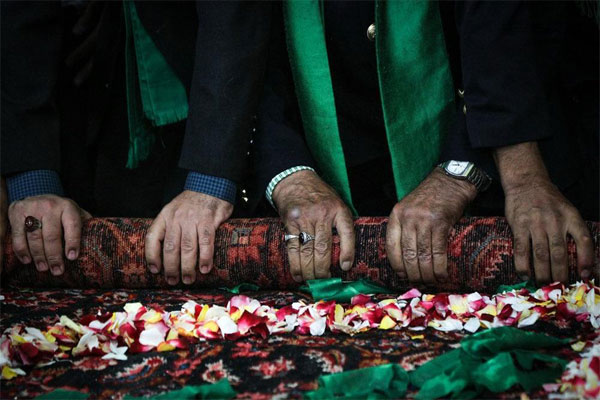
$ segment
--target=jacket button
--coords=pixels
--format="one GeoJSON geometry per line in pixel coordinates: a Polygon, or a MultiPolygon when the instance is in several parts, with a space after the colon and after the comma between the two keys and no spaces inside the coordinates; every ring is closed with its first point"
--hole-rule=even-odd
{"type": "Polygon", "coordinates": [[[468,114],[467,113],[467,108],[466,103],[464,106],[463,104],[463,108],[462,110],[464,115],[468,114]]]}
{"type": "Polygon", "coordinates": [[[374,41],[376,36],[376,28],[375,24],[372,24],[368,27],[367,32],[367,37],[370,41],[374,41]]]}
{"type": "Polygon", "coordinates": [[[459,87],[458,91],[458,95],[462,100],[464,97],[464,89],[460,89],[459,87]]]}

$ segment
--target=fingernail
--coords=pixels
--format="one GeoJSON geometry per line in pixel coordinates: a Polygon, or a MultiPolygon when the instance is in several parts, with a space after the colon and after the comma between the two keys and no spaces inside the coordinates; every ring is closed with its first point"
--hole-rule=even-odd
{"type": "Polygon", "coordinates": [[[22,259],[22,263],[24,264],[28,264],[32,261],[31,260],[29,257],[25,256],[22,259]]]}
{"type": "Polygon", "coordinates": [[[531,278],[527,275],[523,274],[524,275],[520,275],[521,282],[522,281],[527,281],[531,278]]]}
{"type": "Polygon", "coordinates": [[[68,253],[68,259],[71,260],[75,260],[77,257],[75,250],[70,250],[68,253]]]}
{"type": "Polygon", "coordinates": [[[155,274],[159,272],[158,267],[156,265],[152,264],[150,264],[149,267],[150,271],[155,274]]]}
{"type": "Polygon", "coordinates": [[[171,285],[176,285],[178,281],[179,280],[175,277],[168,277],[167,280],[168,284],[171,285]]]}
{"type": "Polygon", "coordinates": [[[210,271],[209,266],[205,265],[202,265],[200,268],[200,270],[202,274],[206,274],[210,271]]]}
{"type": "Polygon", "coordinates": [[[588,269],[584,269],[581,271],[581,275],[580,275],[582,279],[588,279],[590,277],[591,273],[588,269]]]}
{"type": "Polygon", "coordinates": [[[351,269],[351,262],[349,261],[344,261],[343,263],[342,261],[341,268],[342,270],[347,271],[351,269]]]}
{"type": "Polygon", "coordinates": [[[53,276],[54,275],[60,275],[62,272],[62,270],[60,266],[54,266],[51,268],[53,276]]]}
{"type": "Polygon", "coordinates": [[[48,269],[48,267],[46,263],[45,262],[41,262],[39,263],[38,264],[38,270],[41,271],[47,271],[48,269]]]}
{"type": "Polygon", "coordinates": [[[293,278],[296,282],[302,282],[302,276],[300,275],[294,275],[293,278]]]}
{"type": "Polygon", "coordinates": [[[188,285],[192,283],[192,279],[191,276],[184,275],[183,278],[183,282],[188,285]]]}

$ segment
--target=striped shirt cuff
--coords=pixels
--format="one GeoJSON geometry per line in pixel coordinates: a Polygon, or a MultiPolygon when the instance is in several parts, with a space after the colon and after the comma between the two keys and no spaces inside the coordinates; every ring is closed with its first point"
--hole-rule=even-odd
{"type": "Polygon", "coordinates": [[[314,172],[314,168],[307,166],[296,166],[288,169],[280,173],[273,178],[269,183],[267,187],[265,195],[270,204],[276,209],[276,207],[272,199],[272,195],[275,188],[282,180],[296,172],[304,170],[309,170],[314,172]]]}
{"type": "Polygon", "coordinates": [[[8,194],[9,204],[15,201],[21,200],[27,197],[49,194],[60,196],[64,196],[64,193],[58,172],[51,170],[34,170],[16,174],[6,177],[7,190],[8,194]]]}
{"type": "Polygon", "coordinates": [[[226,201],[232,204],[235,204],[236,198],[237,187],[234,182],[224,178],[207,175],[195,172],[189,172],[183,189],[206,194],[226,201]]]}

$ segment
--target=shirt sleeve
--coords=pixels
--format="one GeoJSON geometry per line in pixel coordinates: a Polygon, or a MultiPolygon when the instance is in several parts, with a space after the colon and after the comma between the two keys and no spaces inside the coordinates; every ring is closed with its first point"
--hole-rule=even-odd
{"type": "Polygon", "coordinates": [[[226,201],[232,204],[235,204],[237,188],[236,184],[232,181],[224,178],[203,174],[192,171],[188,173],[184,188],[186,190],[188,190],[206,194],[226,201]]]}
{"type": "Polygon", "coordinates": [[[46,194],[52,194],[60,196],[64,196],[64,191],[58,173],[52,170],[33,170],[6,177],[6,181],[9,201],[9,203],[23,199],[27,197],[36,196],[46,194]]]}

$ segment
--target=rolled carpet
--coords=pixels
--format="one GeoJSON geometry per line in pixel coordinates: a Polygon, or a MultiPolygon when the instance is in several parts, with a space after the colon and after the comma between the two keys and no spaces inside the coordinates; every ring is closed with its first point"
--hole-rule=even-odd
{"type": "MultiPolygon", "coordinates": [[[[83,226],[81,255],[75,262],[67,261],[65,275],[56,278],[48,272],[37,272],[33,264],[23,266],[13,254],[10,237],[6,239],[2,286],[60,288],[124,288],[133,289],[170,287],[162,274],[154,275],[149,272],[144,257],[144,238],[151,223],[150,219],[108,218],[88,220],[83,226]]],[[[231,287],[245,282],[257,284],[264,289],[296,289],[299,285],[290,275],[284,239],[284,227],[278,219],[233,219],[222,225],[216,235],[214,268],[208,275],[199,275],[193,287],[204,288],[231,287]]],[[[461,219],[453,228],[448,239],[448,258],[449,278],[429,290],[453,292],[470,291],[492,292],[501,284],[517,283],[519,279],[515,271],[512,256],[512,233],[504,218],[473,218],[461,219]]],[[[408,281],[400,279],[389,265],[385,250],[385,237],[387,218],[371,217],[355,219],[356,241],[356,256],[353,268],[345,273],[339,267],[339,237],[333,236],[332,275],[347,280],[366,278],[392,289],[402,290],[409,287],[408,281]]],[[[594,274],[597,279],[600,262],[600,222],[588,222],[595,248],[595,263],[594,274]]],[[[578,280],[575,243],[570,239],[568,243],[569,276],[571,282],[578,280]]]]}

